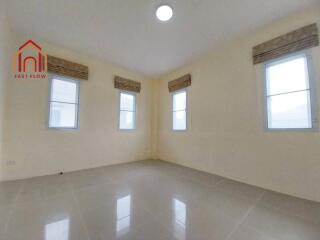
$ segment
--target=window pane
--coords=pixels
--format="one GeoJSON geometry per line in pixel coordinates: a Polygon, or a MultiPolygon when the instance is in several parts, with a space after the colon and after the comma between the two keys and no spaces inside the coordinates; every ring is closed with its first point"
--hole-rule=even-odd
{"type": "Polygon", "coordinates": [[[186,91],[181,91],[183,92],[174,93],[173,98],[173,111],[184,110],[186,109],[186,91]]]}
{"type": "Polygon", "coordinates": [[[134,127],[134,114],[136,113],[132,112],[124,111],[120,111],[120,124],[119,128],[122,129],[134,129],[135,125],[134,127]]]}
{"type": "Polygon", "coordinates": [[[267,87],[268,95],[271,95],[295,91],[304,90],[309,88],[308,80],[308,76],[307,63],[306,57],[302,56],[291,60],[267,67],[267,87]]]}
{"type": "Polygon", "coordinates": [[[52,127],[59,127],[72,128],[76,128],[77,126],[77,122],[76,118],[77,114],[76,115],[77,108],[75,104],[69,104],[63,103],[51,102],[50,107],[50,119],[49,126],[52,127]]]}
{"type": "Polygon", "coordinates": [[[131,94],[121,93],[120,102],[120,110],[134,111],[135,109],[135,96],[131,94]]]}
{"type": "Polygon", "coordinates": [[[51,100],[52,101],[64,102],[73,103],[77,103],[77,85],[75,82],[65,81],[57,79],[53,79],[52,82],[52,90],[51,95],[52,93],[51,100]]]}
{"type": "Polygon", "coordinates": [[[173,129],[176,130],[186,130],[186,111],[180,111],[176,112],[173,112],[173,129]]]}
{"type": "Polygon", "coordinates": [[[268,98],[269,118],[269,128],[311,128],[312,126],[310,103],[310,96],[309,91],[302,91],[304,92],[292,93],[281,95],[273,96],[268,98]]]}

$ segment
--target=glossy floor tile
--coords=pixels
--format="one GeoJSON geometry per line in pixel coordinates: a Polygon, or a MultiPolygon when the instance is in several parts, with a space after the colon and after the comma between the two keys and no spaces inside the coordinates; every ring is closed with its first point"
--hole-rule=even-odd
{"type": "Polygon", "coordinates": [[[320,240],[320,203],[304,200],[265,190],[206,173],[165,162],[152,160],[85,170],[64,174],[0,183],[0,240],[114,240],[118,239],[135,240],[320,240]]]}

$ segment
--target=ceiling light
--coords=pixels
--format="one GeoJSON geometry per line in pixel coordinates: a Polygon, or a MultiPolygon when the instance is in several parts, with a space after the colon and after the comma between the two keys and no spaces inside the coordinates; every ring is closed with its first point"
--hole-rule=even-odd
{"type": "Polygon", "coordinates": [[[159,20],[162,21],[167,21],[171,19],[173,15],[173,10],[170,6],[166,5],[161,5],[163,6],[158,7],[156,11],[156,15],[159,20]]]}

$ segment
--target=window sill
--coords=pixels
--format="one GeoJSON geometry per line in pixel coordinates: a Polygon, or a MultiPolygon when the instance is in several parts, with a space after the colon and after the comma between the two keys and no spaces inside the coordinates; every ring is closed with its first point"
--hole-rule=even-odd
{"type": "Polygon", "coordinates": [[[319,130],[319,128],[315,127],[313,128],[266,128],[265,131],[270,132],[318,132],[319,130]]]}
{"type": "Polygon", "coordinates": [[[77,128],[72,128],[58,127],[49,127],[46,129],[56,131],[75,131],[79,130],[78,126],[77,128]]]}

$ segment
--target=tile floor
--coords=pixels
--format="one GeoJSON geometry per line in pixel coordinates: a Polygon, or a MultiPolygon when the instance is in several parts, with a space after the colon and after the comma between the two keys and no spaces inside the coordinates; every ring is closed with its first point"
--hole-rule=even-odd
{"type": "Polygon", "coordinates": [[[320,203],[303,200],[268,191],[205,173],[160,161],[143,161],[134,163],[86,170],[59,175],[49,176],[17,181],[6,182],[0,184],[0,240],[112,240],[116,239],[145,240],[169,240],[174,239],[181,240],[185,239],[192,240],[320,240],[320,203]]]}

